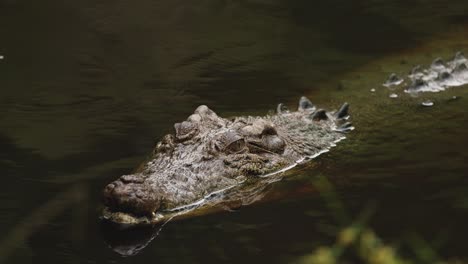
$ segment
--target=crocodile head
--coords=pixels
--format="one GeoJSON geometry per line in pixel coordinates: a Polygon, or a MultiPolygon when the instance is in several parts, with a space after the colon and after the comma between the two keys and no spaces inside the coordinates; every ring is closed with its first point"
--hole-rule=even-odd
{"type": "Polygon", "coordinates": [[[321,109],[317,109],[307,98],[302,97],[297,111],[289,112],[281,103],[278,107],[277,113],[263,117],[238,117],[229,119],[221,118],[206,106],[200,106],[184,122],[174,124],[175,133],[164,136],[157,144],[150,160],[142,165],[134,174],[126,175],[107,185],[104,190],[105,215],[114,222],[131,223],[151,223],[157,221],[159,213],[169,212],[188,205],[199,202],[212,194],[238,185],[245,180],[282,171],[304,160],[315,156],[326,151],[338,141],[345,137],[341,134],[353,128],[347,120],[348,114],[348,105],[344,104],[339,111],[329,113],[321,109]]]}

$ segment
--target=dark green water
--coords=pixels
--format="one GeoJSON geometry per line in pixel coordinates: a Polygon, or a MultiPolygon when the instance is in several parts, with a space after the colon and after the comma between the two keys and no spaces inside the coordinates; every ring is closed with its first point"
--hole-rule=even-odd
{"type": "Polygon", "coordinates": [[[338,230],[371,205],[375,208],[368,224],[384,241],[398,245],[410,256],[414,237],[423,238],[442,259],[468,259],[466,244],[468,210],[468,87],[458,87],[442,93],[412,98],[403,94],[397,99],[390,99],[381,84],[390,72],[406,73],[414,64],[428,64],[437,56],[450,57],[457,50],[467,51],[468,4],[464,1],[379,1],[352,1],[336,0],[317,2],[301,0],[285,1],[244,0],[240,1],[136,1],[28,1],[0,0],[0,82],[0,168],[2,183],[0,187],[0,263],[290,263],[333,241],[338,230]],[[124,258],[109,248],[121,242],[99,223],[100,193],[105,184],[135,168],[150,152],[158,138],[171,131],[173,123],[185,119],[199,104],[207,104],[221,116],[264,114],[281,101],[293,106],[301,95],[308,95],[315,103],[327,108],[337,108],[344,100],[351,103],[355,130],[338,147],[314,161],[318,166],[299,166],[284,179],[269,186],[263,200],[234,212],[222,212],[168,223],[151,243],[137,255],[124,258]],[[312,181],[318,177],[325,177],[332,183],[348,217],[336,217],[337,211],[330,208],[312,181]],[[436,102],[435,107],[423,108],[418,105],[427,98],[436,102]],[[447,101],[454,95],[462,97],[456,101],[447,101]]]}

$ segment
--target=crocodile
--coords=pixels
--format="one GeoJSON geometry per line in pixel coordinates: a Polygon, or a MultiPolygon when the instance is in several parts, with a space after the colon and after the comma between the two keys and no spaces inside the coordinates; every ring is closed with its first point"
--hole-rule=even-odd
{"type": "Polygon", "coordinates": [[[422,92],[440,92],[452,87],[460,86],[468,84],[468,67],[467,65],[468,61],[462,52],[458,51],[451,60],[445,61],[440,57],[436,58],[429,67],[424,68],[420,65],[414,66],[405,78],[400,77],[393,72],[383,84],[383,86],[393,89],[402,85],[404,92],[413,95],[422,92]]]}
{"type": "Polygon", "coordinates": [[[306,97],[301,97],[296,111],[289,111],[285,105],[279,104],[275,112],[262,117],[252,116],[222,118],[205,105],[201,105],[185,121],[174,124],[175,132],[164,136],[156,145],[150,159],[144,163],[132,174],[122,176],[105,187],[103,193],[104,208],[103,218],[122,225],[142,225],[159,223],[172,213],[182,211],[192,205],[199,204],[212,195],[244,184],[250,180],[269,176],[283,172],[299,164],[326,152],[338,142],[345,138],[344,134],[354,129],[349,119],[349,104],[345,103],[336,111],[329,112],[318,108],[306,97]]]}
{"type": "MultiPolygon", "coordinates": [[[[245,117],[223,118],[204,105],[200,106],[184,121],[174,125],[175,133],[166,135],[158,142],[150,159],[132,174],[122,176],[105,187],[103,194],[105,207],[102,217],[115,223],[133,225],[159,223],[178,212],[184,212],[206,202],[207,198],[233,188],[245,185],[249,180],[268,176],[285,171],[328,150],[344,137],[344,133],[348,132],[354,128],[349,121],[349,106],[346,102],[339,110],[330,112],[317,108],[307,97],[301,97],[297,111],[289,111],[283,104],[279,104],[275,113],[260,117],[249,116],[245,117]]],[[[429,67],[415,66],[404,79],[393,73],[382,85],[393,91],[400,91],[414,96],[422,92],[439,92],[452,87],[468,84],[468,61],[460,51],[451,60],[435,59],[429,67]]],[[[237,188],[234,192],[249,196],[256,191],[244,192],[237,188]]],[[[424,101],[423,106],[433,106],[432,102],[424,101]]]]}

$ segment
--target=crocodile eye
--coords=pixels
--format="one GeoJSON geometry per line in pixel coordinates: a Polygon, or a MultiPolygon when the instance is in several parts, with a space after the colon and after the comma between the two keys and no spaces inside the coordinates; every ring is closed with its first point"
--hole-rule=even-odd
{"type": "Polygon", "coordinates": [[[227,152],[232,153],[238,153],[244,151],[246,147],[246,144],[244,139],[239,139],[229,144],[225,149],[227,152]]]}

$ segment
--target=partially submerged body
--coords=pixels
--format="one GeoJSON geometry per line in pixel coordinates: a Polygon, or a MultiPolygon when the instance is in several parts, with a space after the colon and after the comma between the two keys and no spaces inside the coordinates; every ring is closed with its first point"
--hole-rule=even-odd
{"type": "Polygon", "coordinates": [[[344,104],[338,111],[329,113],[322,109],[317,109],[307,98],[302,97],[297,111],[290,112],[280,104],[276,114],[263,117],[240,117],[229,119],[221,118],[206,106],[201,106],[185,121],[175,124],[175,135],[167,135],[157,144],[152,158],[133,174],[123,176],[106,186],[104,193],[105,207],[103,217],[113,222],[130,225],[158,223],[174,215],[199,205],[214,194],[238,187],[253,179],[278,173],[293,167],[297,164],[325,152],[337,142],[344,138],[343,133],[353,129],[348,120],[348,105],[344,104]]]}
{"type": "MultiPolygon", "coordinates": [[[[246,197],[259,194],[251,188],[245,188],[246,182],[286,170],[305,160],[312,158],[326,151],[344,137],[343,133],[353,128],[348,121],[348,104],[343,105],[339,111],[327,113],[324,109],[317,109],[308,99],[302,97],[297,111],[290,112],[280,103],[276,114],[263,117],[241,117],[230,119],[221,118],[206,106],[199,106],[187,120],[175,125],[175,135],[166,135],[157,145],[153,157],[133,174],[123,176],[106,187],[104,191],[105,207],[103,217],[113,222],[132,225],[157,223],[177,215],[184,214],[196,208],[213,206],[209,203],[232,202],[232,199],[211,199],[219,193],[246,197]]],[[[453,59],[445,62],[438,58],[427,68],[416,67],[403,79],[393,73],[383,85],[394,91],[397,87],[412,95],[422,92],[438,92],[454,86],[460,86],[468,83],[468,60],[459,51],[453,59]]],[[[433,102],[423,102],[424,106],[433,105],[433,102]]],[[[240,204],[250,204],[245,201],[240,204]]]]}
{"type": "Polygon", "coordinates": [[[434,92],[439,92],[451,87],[461,86],[468,83],[468,68],[467,63],[468,61],[461,52],[457,52],[453,58],[446,62],[441,58],[435,59],[429,67],[424,68],[419,65],[415,66],[409,73],[406,79],[400,78],[395,74],[391,74],[387,80],[383,85],[390,88],[393,86],[398,86],[405,83],[405,93],[434,92]]]}

